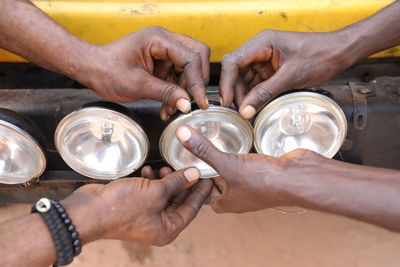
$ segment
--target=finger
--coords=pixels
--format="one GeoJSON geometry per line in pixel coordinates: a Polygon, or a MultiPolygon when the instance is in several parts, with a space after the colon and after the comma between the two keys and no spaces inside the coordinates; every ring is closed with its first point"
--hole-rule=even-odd
{"type": "Polygon", "coordinates": [[[222,196],[222,192],[223,192],[218,184],[220,181],[221,180],[225,182],[221,176],[213,178],[213,186],[209,195],[204,204],[208,204],[212,205],[222,196]]]}
{"type": "Polygon", "coordinates": [[[238,77],[239,71],[240,68],[244,68],[248,66],[253,62],[260,61],[268,61],[271,57],[272,53],[272,49],[266,45],[261,48],[256,38],[252,38],[243,45],[234,51],[224,56],[221,63],[221,72],[220,85],[220,95],[223,100],[223,105],[228,106],[232,104],[233,98],[234,85],[238,77]]]}
{"type": "Polygon", "coordinates": [[[235,103],[237,107],[239,107],[245,97],[246,93],[247,93],[247,89],[245,84],[241,77],[239,76],[235,85],[235,103]]]}
{"type": "Polygon", "coordinates": [[[292,73],[286,66],[282,66],[271,78],[265,81],[260,83],[250,90],[243,101],[239,109],[239,111],[243,118],[247,119],[251,119],[262,107],[270,101],[276,96],[280,93],[290,88],[293,80],[292,73]]]}
{"type": "Polygon", "coordinates": [[[146,165],[148,166],[144,166],[141,171],[141,176],[145,178],[151,179],[155,179],[157,178],[156,174],[152,168],[153,167],[146,165]]]}
{"type": "Polygon", "coordinates": [[[163,104],[160,109],[160,117],[163,121],[167,121],[170,117],[170,115],[169,115],[167,110],[169,106],[164,104],[163,104]]]}
{"type": "Polygon", "coordinates": [[[204,204],[209,205],[213,205],[213,203],[215,203],[217,199],[221,197],[221,194],[215,186],[213,186],[208,197],[207,198],[204,202],[204,204]]]}
{"type": "Polygon", "coordinates": [[[194,50],[200,55],[202,63],[202,75],[205,86],[209,83],[210,73],[210,49],[208,45],[204,43],[194,39],[188,36],[180,34],[175,34],[176,39],[183,43],[194,50]]]}
{"type": "Polygon", "coordinates": [[[164,61],[155,61],[154,66],[154,76],[155,76],[163,80],[167,80],[170,74],[171,69],[173,69],[173,65],[171,62],[163,60],[164,61]]]}
{"type": "Polygon", "coordinates": [[[252,68],[259,74],[262,80],[266,80],[268,79],[274,74],[275,70],[272,65],[270,61],[266,62],[256,62],[252,64],[252,68]]]}
{"type": "Polygon", "coordinates": [[[157,59],[169,60],[178,67],[183,69],[187,84],[187,88],[191,93],[199,107],[203,109],[208,109],[208,104],[206,98],[206,90],[202,75],[202,60],[200,55],[177,40],[173,38],[169,38],[166,40],[160,40],[159,46],[165,49],[153,49],[151,53],[157,59]]]}
{"type": "Polygon", "coordinates": [[[162,178],[168,175],[174,171],[170,168],[168,167],[162,167],[159,172],[160,173],[160,177],[162,178]]]}
{"type": "Polygon", "coordinates": [[[180,87],[185,88],[187,87],[186,79],[184,74],[182,72],[177,78],[177,83],[180,87]]]}
{"type": "Polygon", "coordinates": [[[163,104],[160,109],[160,118],[165,121],[167,121],[170,117],[172,115],[176,113],[176,108],[173,107],[165,104],[163,104]]]}
{"type": "Polygon", "coordinates": [[[176,210],[177,207],[180,206],[190,193],[191,192],[190,188],[181,192],[172,198],[169,205],[166,209],[166,211],[172,211],[176,210]]]}
{"type": "Polygon", "coordinates": [[[177,230],[180,231],[185,227],[195,218],[199,211],[205,200],[208,196],[212,187],[212,181],[209,179],[204,179],[198,183],[193,189],[180,206],[177,207],[173,212],[179,216],[174,216],[175,222],[177,226],[177,230]]]}
{"type": "Polygon", "coordinates": [[[220,177],[217,177],[213,178],[215,187],[221,195],[222,194],[227,194],[229,188],[228,184],[225,179],[219,176],[220,177]]]}
{"type": "Polygon", "coordinates": [[[223,56],[221,63],[221,75],[219,85],[219,90],[221,101],[221,106],[229,106],[232,104],[234,97],[234,85],[238,77],[239,73],[239,69],[238,64],[234,61],[233,56],[228,55],[223,56]]]}
{"type": "Polygon", "coordinates": [[[254,69],[253,69],[250,64],[250,67],[247,67],[245,71],[243,73],[241,72],[240,74],[245,82],[249,82],[253,80],[256,73],[254,69]]]}
{"type": "Polygon", "coordinates": [[[226,158],[229,154],[222,152],[218,149],[207,139],[201,134],[190,126],[182,126],[177,129],[176,134],[177,138],[184,147],[189,150],[192,154],[201,159],[210,165],[218,171],[223,164],[226,163],[226,158]]]}
{"type": "Polygon", "coordinates": [[[168,197],[169,198],[186,189],[193,185],[198,180],[200,176],[200,172],[197,168],[191,167],[193,168],[188,168],[173,172],[161,179],[162,182],[165,188],[166,193],[168,197]]]}
{"type": "Polygon", "coordinates": [[[248,83],[249,88],[253,88],[254,87],[260,83],[264,81],[261,77],[259,73],[256,73],[252,80],[248,83]]]}
{"type": "Polygon", "coordinates": [[[146,81],[144,87],[144,97],[156,100],[168,105],[175,107],[182,112],[186,113],[190,111],[191,107],[190,101],[190,97],[184,89],[173,83],[168,82],[157,78],[147,73],[146,74],[146,81]]]}

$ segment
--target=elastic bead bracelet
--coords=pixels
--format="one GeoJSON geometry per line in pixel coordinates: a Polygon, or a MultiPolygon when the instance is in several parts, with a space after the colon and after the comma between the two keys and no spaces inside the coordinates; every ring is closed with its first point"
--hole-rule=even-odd
{"type": "Polygon", "coordinates": [[[82,249],[82,247],[78,232],[72,222],[62,205],[54,200],[50,200],[46,198],[41,198],[32,208],[32,213],[39,213],[45,222],[51,234],[56,250],[57,259],[55,264],[52,266],[62,266],[70,264],[75,256],[79,255],[82,249]]]}
{"type": "Polygon", "coordinates": [[[61,204],[54,200],[50,200],[55,207],[58,212],[60,217],[63,221],[64,225],[65,225],[70,237],[72,241],[74,256],[78,256],[81,252],[82,247],[81,246],[81,242],[79,237],[79,233],[77,232],[75,227],[72,223],[72,221],[69,217],[65,210],[61,205],[61,204]]]}

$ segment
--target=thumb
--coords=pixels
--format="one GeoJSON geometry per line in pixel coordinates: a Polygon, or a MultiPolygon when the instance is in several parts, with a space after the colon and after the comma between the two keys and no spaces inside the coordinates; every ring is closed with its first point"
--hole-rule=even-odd
{"type": "Polygon", "coordinates": [[[194,155],[207,163],[212,167],[219,173],[222,168],[225,168],[227,156],[229,158],[229,154],[223,152],[216,148],[212,143],[196,130],[189,126],[180,126],[176,132],[176,136],[183,146],[187,149],[194,155]]]}
{"type": "Polygon", "coordinates": [[[200,172],[197,168],[191,167],[193,168],[189,168],[178,170],[180,171],[173,172],[166,176],[162,179],[161,180],[165,188],[167,194],[169,198],[190,187],[198,180],[200,176],[200,172]]]}
{"type": "Polygon", "coordinates": [[[242,117],[246,119],[251,119],[263,106],[269,102],[280,93],[288,89],[292,86],[293,78],[290,69],[284,65],[272,76],[272,77],[265,81],[260,83],[253,88],[249,92],[243,100],[240,106],[239,111],[242,117]]]}
{"type": "Polygon", "coordinates": [[[149,74],[147,74],[144,93],[144,97],[147,98],[159,101],[172,107],[176,107],[178,109],[182,112],[186,113],[190,111],[191,107],[190,98],[187,92],[182,88],[176,84],[162,80],[149,74]]]}

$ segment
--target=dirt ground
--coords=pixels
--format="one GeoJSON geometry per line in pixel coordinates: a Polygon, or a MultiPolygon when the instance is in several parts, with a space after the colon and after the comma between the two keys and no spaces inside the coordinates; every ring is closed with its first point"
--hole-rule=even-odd
{"type": "MultiPolygon", "coordinates": [[[[279,267],[293,266],[298,267],[334,267],[339,266],[376,267],[374,266],[395,267],[400,266],[399,250],[400,246],[400,235],[366,224],[341,217],[312,211],[299,215],[292,215],[282,214],[273,210],[269,210],[239,215],[217,215],[208,207],[204,207],[194,222],[171,244],[162,248],[143,245],[132,242],[125,242],[110,240],[104,240],[92,243],[83,248],[82,254],[74,260],[73,267],[101,266],[112,267],[138,266],[147,267],[218,267],[266,267],[270,266],[279,267]]],[[[19,215],[29,212],[30,207],[26,205],[10,205],[0,209],[0,222],[19,215]]]]}

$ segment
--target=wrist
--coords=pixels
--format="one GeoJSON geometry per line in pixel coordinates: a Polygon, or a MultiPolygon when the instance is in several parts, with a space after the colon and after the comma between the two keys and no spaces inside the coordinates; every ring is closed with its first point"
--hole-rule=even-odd
{"type": "Polygon", "coordinates": [[[87,87],[90,87],[91,82],[93,75],[97,73],[103,69],[103,63],[99,60],[102,54],[100,50],[101,50],[101,46],[99,45],[88,43],[82,40],[81,39],[77,49],[78,51],[69,61],[69,66],[64,70],[64,74],[74,80],[87,87]]]}
{"type": "Polygon", "coordinates": [[[361,44],[356,37],[356,33],[352,30],[345,28],[340,30],[328,33],[331,37],[326,41],[334,43],[333,47],[334,51],[333,53],[337,63],[343,66],[342,70],[346,69],[357,62],[362,59],[362,55],[361,44]]]}
{"type": "MultiPolygon", "coordinates": [[[[279,194],[283,198],[279,204],[282,206],[300,206],[306,208],[313,208],[309,198],[310,196],[314,200],[318,199],[317,193],[318,194],[323,176],[327,177],[329,174],[326,166],[329,165],[330,160],[314,152],[307,150],[299,149],[288,153],[281,157],[280,160],[284,169],[281,173],[282,173],[279,178],[279,188],[280,192],[279,194]]],[[[322,186],[324,186],[324,182],[322,182],[322,186]]]]}
{"type": "Polygon", "coordinates": [[[372,40],[368,33],[364,29],[363,25],[358,23],[359,24],[354,24],[334,32],[336,36],[343,48],[342,51],[343,54],[346,59],[348,66],[350,66],[367,57],[375,53],[370,45],[372,40]]]}
{"type": "Polygon", "coordinates": [[[99,198],[95,190],[88,191],[88,189],[84,192],[80,189],[60,202],[64,207],[76,228],[81,238],[82,244],[86,244],[102,238],[106,227],[105,226],[103,218],[104,218],[104,208],[98,198],[99,198]]]}

